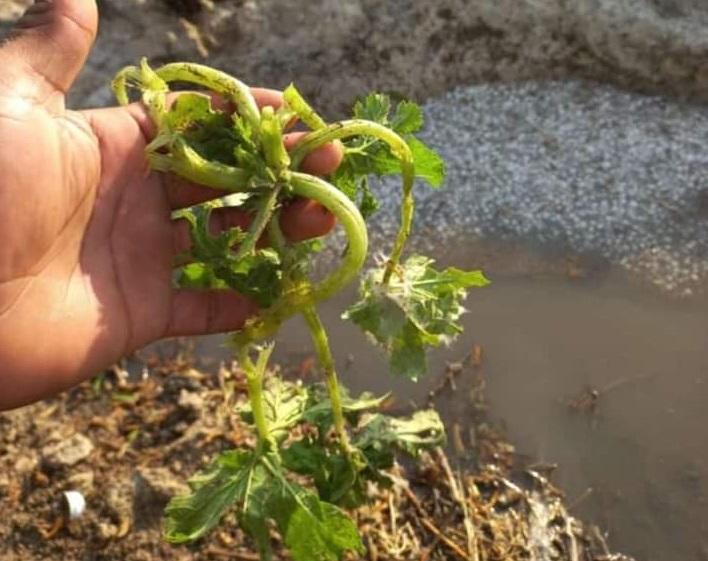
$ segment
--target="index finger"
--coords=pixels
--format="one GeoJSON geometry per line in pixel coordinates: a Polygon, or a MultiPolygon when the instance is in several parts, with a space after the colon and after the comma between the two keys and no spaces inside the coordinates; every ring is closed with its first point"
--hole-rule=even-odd
{"type": "Polygon", "coordinates": [[[259,108],[262,108],[266,106],[270,106],[277,110],[277,109],[281,107],[283,103],[283,95],[281,91],[272,89],[255,87],[256,88],[251,88],[251,92],[259,108]]]}

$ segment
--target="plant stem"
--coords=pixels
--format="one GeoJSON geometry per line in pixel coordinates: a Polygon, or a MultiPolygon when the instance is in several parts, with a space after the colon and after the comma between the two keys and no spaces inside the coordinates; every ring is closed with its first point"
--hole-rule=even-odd
{"type": "Polygon", "coordinates": [[[300,94],[292,84],[283,91],[283,99],[288,105],[297,115],[300,120],[307,126],[313,130],[317,130],[326,128],[327,124],[315,111],[300,94]]]}
{"type": "Polygon", "coordinates": [[[152,152],[147,155],[152,169],[159,171],[169,171],[195,183],[209,187],[230,192],[248,192],[247,185],[250,174],[244,170],[215,161],[206,160],[187,144],[183,139],[177,139],[173,144],[170,155],[152,152]]]}
{"type": "MultiPolygon", "coordinates": [[[[261,315],[260,319],[233,335],[231,340],[237,345],[241,345],[271,336],[286,319],[337,293],[358,274],[365,260],[368,247],[367,231],[363,218],[353,202],[329,183],[317,177],[293,171],[291,175],[291,187],[293,194],[314,200],[333,213],[345,230],[348,241],[347,253],[339,267],[315,287],[311,287],[309,282],[297,283],[286,291],[281,299],[261,315]]],[[[277,239],[281,236],[271,226],[271,237],[275,233],[277,239]]]]}
{"type": "Polygon", "coordinates": [[[414,199],[412,195],[412,181],[407,187],[404,181],[403,194],[401,204],[401,216],[399,229],[384,274],[382,281],[383,285],[388,285],[391,277],[399,263],[404,248],[410,234],[414,212],[414,199]]]}
{"type": "Polygon", "coordinates": [[[339,438],[343,451],[348,454],[350,450],[349,438],[346,431],[344,414],[339,383],[332,354],[325,329],[314,307],[311,307],[301,311],[309,329],[320,364],[324,371],[326,383],[331,403],[335,430],[339,438]]]}
{"type": "MultiPolygon", "coordinates": [[[[413,172],[413,158],[409,147],[405,140],[392,130],[380,124],[370,121],[359,119],[350,119],[341,121],[313,131],[305,135],[290,152],[293,169],[297,169],[306,155],[321,146],[334,140],[348,138],[355,136],[367,136],[376,138],[388,144],[395,156],[401,160],[405,182],[406,168],[410,166],[410,171],[413,172]]],[[[413,178],[411,173],[410,182],[412,183],[413,178]]]]}
{"type": "Polygon", "coordinates": [[[276,116],[272,107],[267,106],[262,109],[260,128],[261,148],[265,157],[266,162],[270,170],[276,177],[281,178],[283,173],[289,168],[290,162],[290,157],[283,143],[283,126],[280,121],[280,119],[276,116]]]}
{"type": "Polygon", "coordinates": [[[326,143],[334,140],[357,136],[368,136],[376,138],[388,144],[392,153],[400,160],[402,180],[402,197],[400,226],[384,274],[382,281],[384,285],[388,284],[393,273],[398,265],[402,253],[410,233],[414,211],[414,201],[412,193],[415,172],[413,158],[410,148],[403,138],[385,126],[365,120],[354,119],[342,121],[312,132],[303,137],[291,153],[292,165],[293,169],[297,169],[304,157],[312,151],[326,143]]]}
{"type": "Polygon", "coordinates": [[[137,83],[140,79],[140,70],[134,66],[127,66],[119,71],[112,82],[111,87],[117,100],[120,105],[126,105],[130,103],[129,97],[127,91],[128,81],[132,80],[137,83]]]}
{"type": "Polygon", "coordinates": [[[195,83],[215,92],[223,95],[230,101],[234,103],[237,113],[245,119],[253,129],[254,134],[258,133],[260,121],[260,112],[249,87],[230,75],[210,67],[194,63],[171,63],[163,66],[155,71],[158,76],[166,82],[178,81],[195,83]]]}
{"type": "Polygon", "coordinates": [[[274,213],[273,219],[267,224],[270,246],[282,257],[285,251],[287,245],[287,241],[280,227],[280,212],[279,210],[274,213]]]}
{"type": "Polygon", "coordinates": [[[315,301],[326,300],[338,292],[356,276],[364,264],[368,248],[368,239],[366,225],[359,211],[349,198],[329,183],[317,177],[294,171],[291,176],[291,184],[294,194],[314,200],[332,212],[344,229],[347,237],[348,247],[344,258],[338,269],[314,287],[313,294],[315,301]]]}
{"type": "Polygon", "coordinates": [[[264,198],[250,227],[247,236],[241,243],[234,258],[237,260],[241,259],[252,252],[255,248],[258,241],[268,225],[272,217],[275,210],[279,195],[282,189],[282,183],[278,183],[273,188],[264,198]]]}
{"type": "MultiPolygon", "coordinates": [[[[348,436],[345,427],[345,422],[340,390],[337,378],[334,361],[329,344],[327,335],[315,308],[312,306],[307,308],[302,312],[308,326],[320,364],[324,371],[326,383],[332,406],[335,429],[339,437],[343,450],[348,454],[350,449],[348,436]]],[[[269,224],[269,232],[272,245],[282,256],[285,252],[286,242],[278,223],[278,213],[269,224]]],[[[295,277],[293,281],[297,283],[300,279],[295,277]]]]}
{"type": "Polygon", "coordinates": [[[263,379],[268,358],[272,351],[273,347],[269,346],[260,351],[257,363],[254,365],[249,355],[250,345],[244,345],[238,349],[238,357],[239,363],[246,374],[249,399],[253,416],[259,439],[260,444],[270,441],[269,427],[264,408],[263,385],[263,379]]]}
{"type": "Polygon", "coordinates": [[[247,377],[247,382],[249,397],[254,418],[254,423],[258,432],[259,440],[265,441],[269,440],[267,420],[264,415],[262,391],[262,379],[251,377],[247,377]]]}

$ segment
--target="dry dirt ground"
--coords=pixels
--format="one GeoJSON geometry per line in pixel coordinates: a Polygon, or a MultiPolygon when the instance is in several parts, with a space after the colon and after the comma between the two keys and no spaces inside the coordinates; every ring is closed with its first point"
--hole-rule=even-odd
{"type": "MultiPolygon", "coordinates": [[[[59,559],[66,561],[258,560],[230,514],[209,536],[190,546],[171,546],[161,536],[161,512],[171,496],[184,491],[186,479],[220,450],[254,445],[252,434],[233,409],[244,397],[245,380],[238,368],[221,366],[217,375],[206,375],[195,369],[187,346],[168,360],[154,355],[132,363],[142,367],[142,376],[132,377],[118,367],[53,400],[0,415],[0,507],[6,516],[0,527],[0,558],[4,561],[32,561],[59,559]],[[70,522],[61,494],[69,489],[81,492],[88,502],[84,516],[70,522]]],[[[450,392],[453,379],[473,385],[475,398],[464,433],[459,426],[450,427],[450,461],[442,449],[407,470],[398,465],[393,471],[397,482],[392,489],[372,491],[372,503],[354,513],[367,548],[365,560],[445,560],[518,561],[524,560],[629,561],[628,557],[610,555],[599,529],[585,526],[566,513],[563,495],[548,482],[543,466],[521,470],[513,448],[498,429],[486,420],[484,393],[484,370],[478,350],[474,352],[449,368],[431,387],[431,401],[450,392]]],[[[297,366],[282,375],[299,374],[297,366]]],[[[279,552],[278,537],[273,536],[274,548],[279,552]]],[[[277,559],[289,558],[280,551],[277,559]]]]}

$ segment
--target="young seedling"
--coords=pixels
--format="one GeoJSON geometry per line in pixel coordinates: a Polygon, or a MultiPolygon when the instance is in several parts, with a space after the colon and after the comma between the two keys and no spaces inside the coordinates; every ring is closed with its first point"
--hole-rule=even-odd
{"type": "Polygon", "coordinates": [[[263,313],[229,338],[247,380],[249,400],[240,413],[255,428],[257,446],[221,453],[210,467],[190,479],[191,493],[172,499],[166,510],[166,538],[176,544],[198,539],[215,526],[228,509],[235,510],[240,527],[253,539],[263,559],[271,558],[271,529],[274,524],[295,561],[338,560],[347,552],[362,552],[363,545],[355,525],[342,508],[355,508],[366,500],[367,483],[391,484],[385,470],[392,467],[397,451],[417,457],[421,451],[440,445],[444,439],[443,423],[433,410],[418,411],[408,419],[393,418],[378,412],[386,397],[350,397],[338,380],[327,336],[316,307],[340,291],[360,273],[367,255],[367,219],[379,205],[369,186],[370,176],[399,175],[403,178],[400,226],[389,255],[363,277],[359,299],[342,316],[360,326],[388,354],[391,372],[415,379],[426,371],[425,348],[449,342],[462,330],[459,322],[467,289],[488,284],[480,271],[436,270],[431,259],[416,255],[401,260],[414,215],[413,185],[416,176],[436,188],[442,183],[445,168],[439,156],[413,135],[424,125],[419,106],[405,100],[393,107],[388,96],[373,93],[354,105],[354,119],[328,124],[311,108],[292,85],[285,90],[283,107],[259,109],[248,87],[228,74],[198,64],[172,63],[153,70],[144,60],[140,66],[124,68],[112,83],[119,102],[128,103],[127,87],[137,88],[159,132],[146,149],[151,167],[226,192],[224,199],[179,212],[190,223],[193,248],[176,262],[179,286],[241,291],[259,304],[263,313]],[[311,260],[319,242],[288,243],[279,227],[280,208],[295,196],[317,201],[335,216],[347,235],[347,246],[340,265],[323,280],[314,283],[310,277],[311,260]],[[263,342],[275,335],[285,320],[298,313],[305,318],[326,383],[308,387],[265,375],[272,346],[263,342]],[[327,181],[300,171],[300,163],[310,152],[336,139],[344,143],[344,161],[327,181]],[[213,236],[208,229],[210,211],[217,205],[244,206],[254,217],[248,230],[234,228],[213,236]],[[170,106],[167,97],[170,82],[191,83],[220,96],[236,110],[215,109],[210,96],[200,92],[182,92],[170,106]],[[289,153],[284,147],[283,133],[296,118],[311,129],[289,153]],[[270,243],[266,249],[256,243],[265,236],[270,243]]]}

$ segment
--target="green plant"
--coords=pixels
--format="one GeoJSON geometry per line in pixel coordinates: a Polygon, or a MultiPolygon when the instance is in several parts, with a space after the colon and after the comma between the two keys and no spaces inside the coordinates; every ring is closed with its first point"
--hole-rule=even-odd
{"type": "Polygon", "coordinates": [[[199,538],[218,523],[223,513],[235,505],[240,526],[255,541],[264,560],[270,557],[270,528],[274,523],[295,561],[336,560],[348,551],[361,551],[363,547],[355,525],[342,509],[356,507],[366,500],[366,483],[390,484],[385,470],[393,465],[395,451],[416,457],[422,450],[440,445],[444,438],[443,426],[435,411],[419,411],[407,419],[390,418],[378,411],[384,399],[365,394],[353,399],[339,383],[326,333],[317,314],[317,305],[341,290],[360,273],[367,254],[367,219],[379,205],[369,185],[370,176],[402,175],[401,221],[390,255],[364,276],[359,300],[343,315],[361,327],[390,357],[391,371],[415,379],[425,371],[425,348],[446,343],[461,331],[458,321],[467,289],[488,283],[482,274],[453,268],[437,271],[431,259],[416,255],[400,261],[411,227],[414,209],[413,187],[415,176],[438,188],[445,170],[441,158],[413,135],[423,126],[423,114],[416,104],[404,100],[393,107],[388,96],[373,93],[355,105],[353,119],[327,125],[291,85],[285,90],[283,107],[259,109],[247,86],[230,76],[206,66],[178,62],[152,70],[144,60],[140,67],[128,67],[118,74],[113,85],[119,102],[128,103],[127,87],[137,87],[159,131],[146,150],[152,167],[230,193],[224,200],[195,207],[179,213],[190,222],[193,250],[179,258],[178,283],[183,286],[237,290],[255,300],[264,311],[230,338],[248,383],[249,403],[240,411],[256,430],[257,446],[222,453],[209,468],[190,479],[191,494],[174,498],[166,509],[166,533],[168,541],[183,542],[199,538]],[[295,196],[313,199],[331,211],[346,232],[347,247],[339,267],[318,283],[310,280],[310,262],[319,242],[288,243],[280,230],[278,216],[282,204],[295,196]],[[265,375],[272,346],[260,343],[276,333],[283,321],[296,313],[305,317],[326,383],[307,387],[265,375]],[[328,181],[299,171],[300,164],[309,152],[335,139],[343,140],[345,159],[328,181]],[[209,214],[218,203],[248,207],[255,217],[247,231],[236,228],[213,236],[208,231],[209,214]],[[215,109],[209,96],[196,92],[182,93],[168,106],[169,83],[177,81],[198,85],[231,101],[236,112],[215,109]],[[283,145],[283,130],[297,118],[311,129],[288,154],[283,145]],[[268,249],[256,244],[265,235],[269,241],[268,249]]]}

